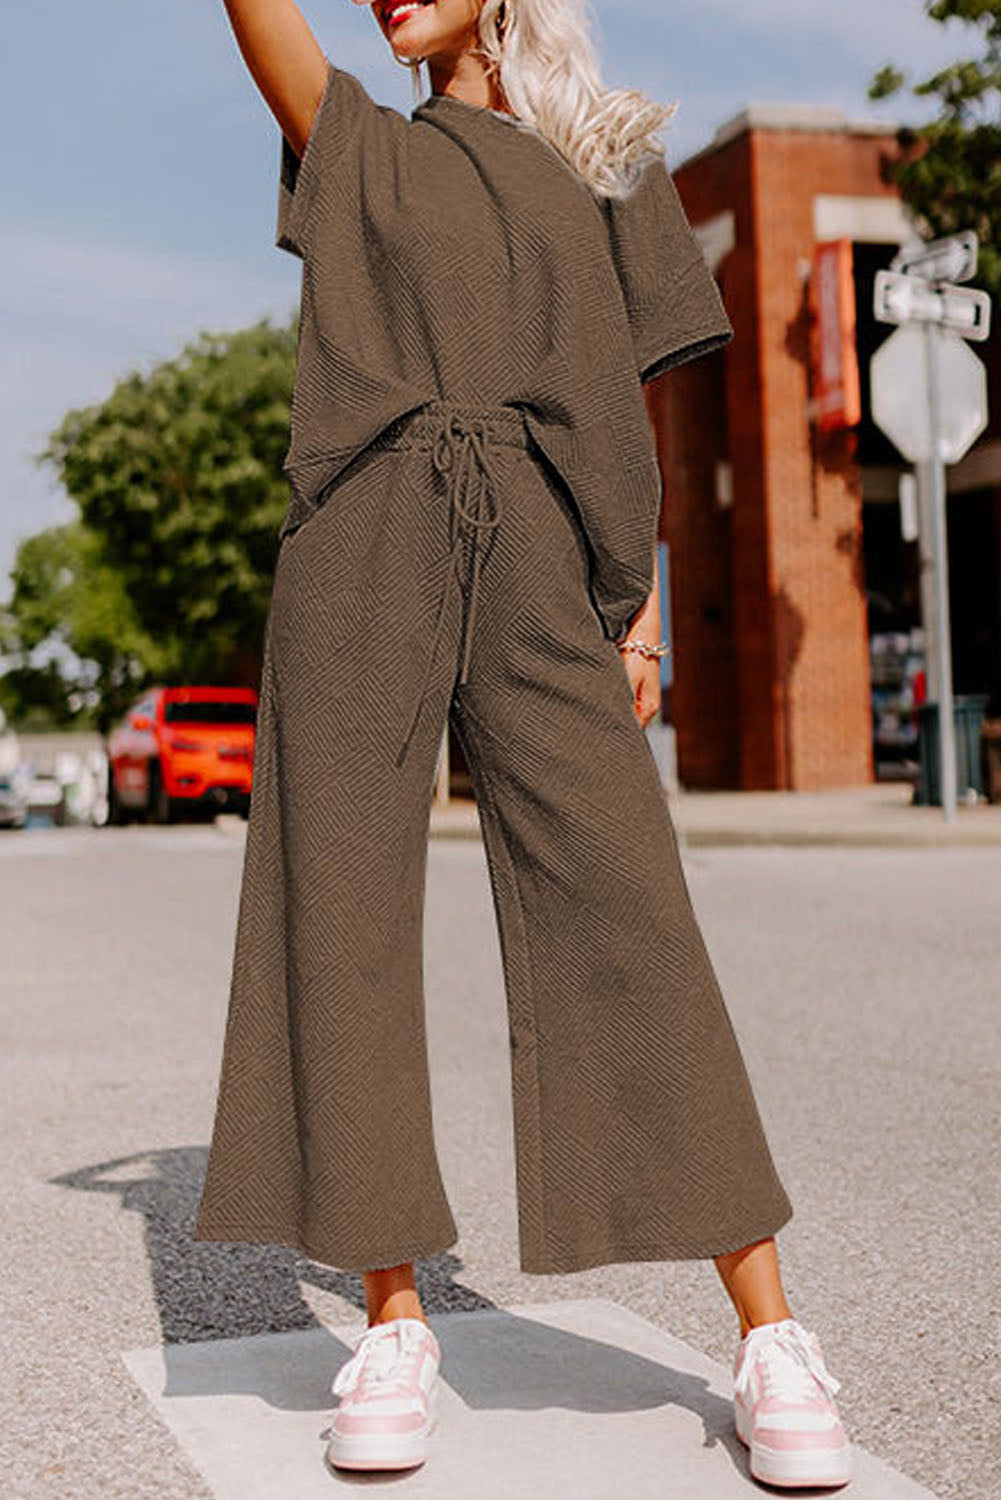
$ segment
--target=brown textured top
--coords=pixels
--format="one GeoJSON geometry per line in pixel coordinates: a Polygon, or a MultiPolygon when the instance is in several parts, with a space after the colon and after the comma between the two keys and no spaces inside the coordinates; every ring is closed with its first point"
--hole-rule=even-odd
{"type": "Polygon", "coordinates": [[[650,162],[629,198],[614,201],[596,194],[553,145],[527,122],[444,95],[431,95],[406,116],[374,101],[354,75],[328,62],[327,84],[301,162],[283,140],[276,244],[303,259],[300,340],[286,469],[293,493],[280,535],[309,516],[345,465],[393,419],[429,399],[522,407],[529,429],[573,496],[589,546],[594,597],[610,637],[619,637],[650,592],[662,483],[641,381],[728,342],[734,331],[662,157],[650,162]]]}

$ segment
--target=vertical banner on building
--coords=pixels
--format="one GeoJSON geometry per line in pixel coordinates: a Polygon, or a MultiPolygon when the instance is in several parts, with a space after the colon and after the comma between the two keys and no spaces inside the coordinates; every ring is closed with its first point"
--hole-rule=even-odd
{"type": "Polygon", "coordinates": [[[861,418],[859,375],[856,341],[856,321],[852,243],[848,238],[816,243],[810,282],[812,387],[811,413],[822,431],[855,425],[861,418]]]}

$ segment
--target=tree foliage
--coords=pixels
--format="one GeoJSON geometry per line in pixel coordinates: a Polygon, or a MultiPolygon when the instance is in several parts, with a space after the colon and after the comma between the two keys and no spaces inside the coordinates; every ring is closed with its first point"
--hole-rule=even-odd
{"type": "MultiPolygon", "coordinates": [[[[937,114],[922,125],[901,127],[898,132],[899,157],[887,165],[887,177],[896,185],[904,201],[926,226],[929,239],[973,228],[981,243],[976,281],[995,294],[1001,291],[1001,28],[1001,0],[930,0],[923,6],[929,18],[944,25],[951,22],[969,25],[980,41],[975,57],[950,64],[910,89],[915,97],[938,100],[937,114]]],[[[900,91],[907,83],[906,75],[890,65],[876,71],[869,85],[869,98],[880,101],[900,91]]]]}
{"type": "Polygon", "coordinates": [[[204,333],[175,358],[122,379],[103,403],[67,414],[40,457],[53,466],[78,509],[85,531],[98,539],[102,563],[126,598],[134,625],[145,644],[139,654],[166,681],[252,681],[257,677],[279,526],[289,499],[282,463],[287,449],[297,336],[296,322],[276,329],[266,319],[245,330],[223,334],[204,333]]]}
{"type": "Polygon", "coordinates": [[[172,675],[178,663],[170,658],[174,642],[159,643],[142,630],[119,571],[107,563],[99,536],[78,521],[32,535],[19,544],[11,574],[14,589],[0,624],[0,636],[9,665],[0,683],[0,699],[11,721],[22,724],[91,726],[103,729],[126,706],[142,681],[172,675]]]}

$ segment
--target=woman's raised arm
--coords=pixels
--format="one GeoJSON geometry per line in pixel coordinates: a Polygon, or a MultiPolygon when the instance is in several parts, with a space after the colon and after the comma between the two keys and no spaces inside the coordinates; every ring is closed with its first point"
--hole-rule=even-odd
{"type": "Polygon", "coordinates": [[[327,79],[327,65],[324,53],[294,0],[224,0],[237,42],[246,64],[296,156],[302,156],[327,79]]]}

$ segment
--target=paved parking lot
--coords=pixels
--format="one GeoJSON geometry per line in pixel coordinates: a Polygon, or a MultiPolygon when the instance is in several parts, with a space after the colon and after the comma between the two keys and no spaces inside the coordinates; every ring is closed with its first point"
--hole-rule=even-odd
{"type": "MultiPolygon", "coordinates": [[[[188,1237],[211,1122],[242,856],[241,830],[213,827],[35,830],[0,836],[0,904],[5,975],[0,1003],[4,1285],[2,1351],[4,1496],[196,1499],[210,1494],[124,1369],[122,1350],[339,1323],[360,1312],[360,1281],[268,1247],[191,1246],[188,1237]]],[[[685,851],[686,872],[796,1213],[779,1240],[795,1311],[820,1334],[843,1387],[840,1404],[856,1441],[943,1497],[1001,1497],[999,1326],[999,1043],[1001,852],[990,848],[695,848],[685,851]]],[[[421,1268],[427,1306],[435,1313],[599,1297],[624,1306],[717,1360],[730,1361],[735,1326],[711,1265],[678,1263],[605,1267],[570,1277],[527,1277],[518,1270],[502,973],[482,847],[472,839],[434,839],[429,863],[426,958],[428,1015],[440,1159],[462,1236],[456,1250],[421,1268]]]]}

